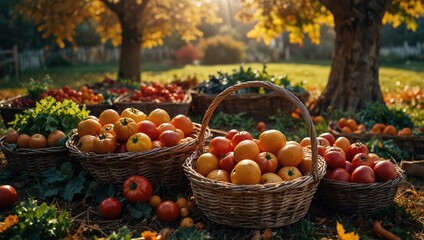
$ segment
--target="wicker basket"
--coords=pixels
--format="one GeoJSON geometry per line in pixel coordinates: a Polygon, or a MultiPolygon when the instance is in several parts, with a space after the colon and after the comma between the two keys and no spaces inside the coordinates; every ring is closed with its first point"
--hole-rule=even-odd
{"type": "Polygon", "coordinates": [[[352,183],[332,180],[324,178],[322,179],[317,192],[319,197],[326,206],[336,211],[352,214],[354,213],[358,213],[365,216],[374,214],[386,208],[392,204],[397,192],[398,187],[405,178],[403,171],[397,166],[396,167],[398,174],[397,178],[383,183],[379,182],[370,184],[358,183],[352,183]]]}
{"type": "Polygon", "coordinates": [[[104,110],[109,109],[115,109],[116,111],[116,107],[114,105],[108,104],[91,104],[87,105],[80,105],[81,107],[83,106],[87,107],[85,108],[91,112],[88,114],[95,116],[99,116],[104,110]]]}
{"type": "MultiPolygon", "coordinates": [[[[324,161],[317,153],[317,149],[316,134],[313,123],[307,109],[295,95],[288,91],[271,83],[259,81],[253,81],[235,85],[226,89],[212,102],[203,118],[201,133],[205,131],[214,111],[224,98],[233,92],[240,89],[250,87],[262,87],[273,90],[278,93],[279,97],[283,97],[292,102],[301,109],[306,122],[311,139],[311,143],[313,151],[310,155],[312,159],[311,173],[294,180],[281,183],[273,184],[238,185],[211,180],[201,175],[194,170],[197,158],[205,151],[203,138],[199,139],[196,151],[188,158],[184,164],[184,170],[191,183],[192,190],[199,207],[206,216],[212,221],[234,227],[251,228],[278,227],[293,223],[304,217],[307,213],[320,180],[324,176],[326,166],[324,161]]],[[[309,150],[304,150],[307,154],[309,150]]]]}
{"type": "Polygon", "coordinates": [[[356,141],[366,142],[373,138],[373,137],[377,137],[383,140],[393,140],[395,144],[396,144],[401,148],[405,150],[415,159],[424,159],[424,136],[402,136],[383,134],[359,133],[361,134],[349,133],[341,133],[333,128],[329,127],[329,132],[333,134],[336,138],[342,136],[347,138],[351,142],[358,142],[356,141]]]}
{"type": "Polygon", "coordinates": [[[27,108],[21,107],[12,107],[11,104],[14,101],[21,98],[25,98],[27,96],[23,95],[19,95],[19,96],[14,97],[0,102],[0,113],[4,123],[6,127],[10,127],[12,126],[8,123],[10,122],[14,120],[15,120],[15,115],[23,113],[23,111],[27,108]]]}
{"type": "Polygon", "coordinates": [[[179,114],[188,115],[190,108],[192,100],[191,95],[187,94],[182,102],[152,102],[154,101],[148,102],[132,102],[128,100],[132,93],[128,93],[117,98],[114,103],[116,107],[118,112],[122,112],[124,110],[129,107],[133,107],[138,109],[148,115],[149,113],[157,108],[160,108],[168,112],[171,117],[175,116],[179,114]]]}
{"type": "Polygon", "coordinates": [[[53,147],[37,149],[23,148],[18,148],[13,150],[5,144],[4,140],[5,136],[0,139],[0,147],[7,161],[7,165],[6,167],[14,172],[24,172],[30,176],[41,176],[44,171],[48,170],[53,167],[57,168],[63,163],[71,159],[68,149],[65,147],[53,147]]]}
{"type": "MultiPolygon", "coordinates": [[[[196,145],[200,128],[200,124],[194,124],[194,132],[189,136],[185,142],[172,147],[166,147],[140,152],[113,153],[107,154],[97,154],[92,152],[86,153],[80,151],[76,146],[79,139],[78,135],[74,134],[66,143],[71,155],[78,159],[84,169],[91,173],[96,180],[106,182],[110,182],[117,185],[121,184],[129,177],[133,175],[141,175],[147,178],[153,184],[165,184],[168,186],[174,186],[188,183],[188,180],[184,174],[182,166],[185,159],[196,149],[196,145]]],[[[210,133],[209,129],[204,133],[204,138],[209,138],[210,133]]]]}
{"type": "MultiPolygon", "coordinates": [[[[268,119],[268,117],[277,113],[275,109],[278,109],[285,113],[291,114],[297,106],[285,98],[281,98],[278,94],[274,92],[263,94],[256,93],[236,94],[229,94],[216,109],[217,112],[223,111],[222,112],[234,114],[243,113],[250,114],[247,116],[261,120],[268,119]],[[248,104],[253,103],[255,104],[248,104]]],[[[203,115],[211,104],[213,100],[217,97],[217,94],[207,94],[199,93],[193,90],[191,93],[192,99],[191,112],[203,115]]],[[[308,91],[303,93],[293,93],[303,104],[307,102],[309,95],[308,91]]]]}

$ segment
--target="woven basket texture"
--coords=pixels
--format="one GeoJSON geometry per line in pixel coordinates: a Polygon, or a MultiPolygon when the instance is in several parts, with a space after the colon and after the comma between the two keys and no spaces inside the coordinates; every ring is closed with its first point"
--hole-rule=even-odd
{"type": "MultiPolygon", "coordinates": [[[[107,154],[97,154],[92,152],[86,153],[80,151],[77,146],[79,138],[75,133],[66,143],[71,155],[78,159],[83,168],[87,170],[96,180],[120,185],[129,177],[133,175],[141,175],[147,178],[153,184],[161,184],[169,186],[179,186],[189,183],[184,173],[182,165],[185,160],[196,148],[197,141],[200,130],[200,125],[195,123],[193,133],[184,142],[172,147],[166,147],[140,152],[113,153],[107,154]]],[[[205,133],[205,138],[209,138],[210,133],[209,128],[205,133]]]]}
{"type": "Polygon", "coordinates": [[[383,134],[377,134],[379,135],[368,133],[363,133],[359,134],[351,133],[341,133],[333,128],[329,127],[329,132],[333,134],[336,138],[342,136],[347,138],[351,142],[355,142],[359,141],[364,142],[368,141],[374,137],[378,137],[384,140],[393,140],[395,144],[397,144],[401,148],[405,150],[415,159],[424,159],[424,136],[402,136],[383,134]]]}
{"type": "Polygon", "coordinates": [[[13,150],[6,146],[4,140],[5,136],[0,139],[0,147],[7,161],[7,168],[14,172],[18,173],[23,172],[30,176],[41,176],[44,171],[48,170],[53,167],[57,168],[63,163],[70,160],[69,150],[65,147],[53,147],[37,149],[23,148],[18,148],[13,150]]]}
{"type": "MultiPolygon", "coordinates": [[[[276,109],[278,109],[285,113],[289,114],[295,110],[296,106],[295,104],[285,98],[283,98],[274,92],[263,94],[256,93],[236,94],[232,94],[223,99],[221,104],[216,109],[217,112],[223,112],[233,114],[246,113],[250,117],[261,120],[268,119],[268,117],[277,113],[276,109]]],[[[199,93],[193,90],[191,93],[192,99],[191,112],[204,115],[213,100],[217,97],[217,94],[207,94],[199,93]]],[[[293,93],[302,103],[306,103],[310,94],[306,92],[304,93],[293,93]]]]}
{"type": "Polygon", "coordinates": [[[15,115],[23,113],[23,111],[27,108],[17,107],[11,107],[11,102],[17,99],[25,97],[23,96],[17,96],[15,97],[10,99],[4,100],[0,102],[0,113],[4,123],[6,127],[13,127],[8,123],[10,122],[14,120],[15,120],[15,115]]]}
{"type": "Polygon", "coordinates": [[[197,158],[203,153],[206,152],[204,139],[200,138],[198,142],[197,149],[184,163],[184,170],[191,183],[192,190],[199,207],[205,215],[208,218],[214,222],[234,227],[249,228],[280,227],[296,222],[303,218],[307,213],[310,207],[311,201],[317,189],[320,180],[325,174],[326,165],[324,160],[318,156],[317,151],[316,133],[309,112],[300,100],[290,92],[271,83],[259,81],[251,81],[253,82],[242,83],[228,88],[221,93],[216,98],[211,104],[203,117],[201,134],[208,125],[214,111],[218,105],[227,96],[233,92],[243,88],[254,87],[263,87],[277,92],[279,96],[285,98],[294,103],[301,109],[306,122],[311,139],[311,143],[313,151],[305,150],[306,155],[312,159],[312,164],[310,173],[297,179],[280,183],[245,185],[238,185],[212,180],[201,175],[194,170],[197,158]]]}
{"type": "Polygon", "coordinates": [[[136,108],[148,115],[152,111],[158,108],[162,109],[168,112],[171,117],[175,116],[179,114],[188,115],[191,105],[192,99],[190,94],[186,94],[185,99],[181,102],[176,102],[178,103],[172,102],[133,102],[129,101],[129,97],[131,93],[118,97],[115,101],[114,104],[118,112],[121,112],[127,108],[132,107],[136,108]]]}
{"type": "MultiPolygon", "coordinates": [[[[95,116],[99,116],[104,110],[109,109],[115,109],[116,111],[116,107],[114,105],[108,104],[89,104],[84,106],[87,107],[85,108],[91,112],[88,114],[95,116]]],[[[85,105],[81,105],[80,105],[81,107],[85,105]]]]}
{"type": "Polygon", "coordinates": [[[397,192],[398,187],[405,178],[403,171],[399,167],[395,166],[398,173],[398,178],[383,183],[379,182],[370,184],[352,183],[340,181],[336,181],[324,178],[322,179],[318,188],[318,196],[326,206],[338,212],[342,212],[351,214],[358,213],[365,216],[374,214],[386,208],[392,204],[397,192]]]}

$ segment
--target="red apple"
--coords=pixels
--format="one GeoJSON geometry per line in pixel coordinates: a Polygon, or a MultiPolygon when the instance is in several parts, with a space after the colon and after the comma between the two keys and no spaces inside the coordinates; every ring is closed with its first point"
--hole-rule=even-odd
{"type": "Polygon", "coordinates": [[[137,132],[146,133],[144,134],[148,135],[152,142],[153,141],[158,139],[159,133],[157,128],[155,124],[152,122],[148,120],[144,120],[137,123],[137,132]]]}
{"type": "Polygon", "coordinates": [[[234,152],[228,152],[224,157],[219,160],[219,167],[224,170],[228,171],[230,173],[234,168],[236,164],[235,160],[234,159],[234,152]]]}
{"type": "Polygon", "coordinates": [[[385,182],[389,180],[393,180],[397,178],[398,174],[393,163],[388,160],[383,160],[385,161],[380,161],[376,163],[374,167],[374,171],[376,176],[377,181],[381,182],[385,182]]]}
{"type": "Polygon", "coordinates": [[[333,146],[334,143],[336,139],[335,139],[334,135],[328,132],[325,132],[321,134],[320,133],[319,137],[323,137],[323,138],[327,139],[330,144],[330,146],[333,146]]]}
{"type": "Polygon", "coordinates": [[[233,136],[232,141],[232,146],[235,148],[239,142],[246,140],[253,140],[253,138],[249,132],[245,131],[240,131],[233,136]]]}
{"type": "Polygon", "coordinates": [[[331,174],[330,179],[335,180],[349,182],[351,181],[351,176],[348,171],[347,171],[343,168],[337,168],[333,170],[331,174]]]}

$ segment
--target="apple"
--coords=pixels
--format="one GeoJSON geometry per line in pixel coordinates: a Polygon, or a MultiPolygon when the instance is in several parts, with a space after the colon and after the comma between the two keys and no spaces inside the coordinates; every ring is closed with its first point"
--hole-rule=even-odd
{"type": "Polygon", "coordinates": [[[344,168],[346,163],[346,159],[344,155],[342,149],[341,151],[333,150],[334,151],[329,150],[331,151],[326,151],[324,158],[328,166],[329,167],[333,169],[340,168],[344,168]]]}
{"type": "Polygon", "coordinates": [[[220,168],[225,170],[229,172],[231,172],[234,168],[236,164],[235,160],[234,159],[234,152],[228,152],[224,157],[219,160],[219,166],[220,168]]]}
{"type": "Polygon", "coordinates": [[[149,137],[152,141],[157,140],[158,136],[159,136],[159,132],[155,124],[152,122],[148,120],[144,120],[137,123],[137,132],[139,132],[144,133],[149,136],[149,137]]]}
{"type": "Polygon", "coordinates": [[[241,142],[245,140],[253,140],[253,138],[249,132],[245,131],[241,131],[237,133],[233,136],[232,140],[232,145],[234,148],[241,142]]]}
{"type": "Polygon", "coordinates": [[[336,140],[333,134],[332,134],[328,132],[325,132],[321,134],[320,133],[319,137],[323,137],[323,138],[327,139],[330,144],[330,146],[334,146],[333,145],[336,140]]]}
{"type": "Polygon", "coordinates": [[[393,180],[397,178],[398,174],[393,163],[388,160],[383,160],[385,161],[380,161],[375,164],[374,169],[375,174],[377,181],[381,182],[385,182],[389,180],[393,180]]]}
{"type": "Polygon", "coordinates": [[[330,179],[335,180],[349,182],[351,181],[351,176],[347,170],[343,168],[337,168],[333,170],[331,174],[330,179]]]}

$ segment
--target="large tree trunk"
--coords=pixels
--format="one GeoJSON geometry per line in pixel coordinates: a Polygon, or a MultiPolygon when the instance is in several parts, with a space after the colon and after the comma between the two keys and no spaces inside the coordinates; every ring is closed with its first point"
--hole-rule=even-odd
{"type": "Polygon", "coordinates": [[[131,79],[135,81],[141,81],[141,73],[140,69],[141,59],[140,54],[142,39],[142,32],[143,28],[142,24],[141,17],[149,1],[150,0],[143,0],[140,5],[135,1],[125,1],[127,0],[116,1],[102,0],[103,3],[112,11],[117,15],[121,26],[122,34],[121,32],[122,40],[119,65],[118,78],[131,79]]]}
{"type": "Polygon", "coordinates": [[[383,99],[379,84],[378,70],[379,66],[380,30],[382,23],[382,18],[391,1],[385,0],[320,0],[331,12],[334,16],[336,37],[334,47],[331,70],[327,86],[312,108],[312,114],[321,114],[330,112],[334,110],[349,111],[357,111],[367,103],[374,102],[383,102],[383,99]]]}
{"type": "Polygon", "coordinates": [[[138,31],[127,24],[121,22],[122,32],[122,42],[120,56],[118,78],[130,79],[134,81],[140,81],[140,77],[141,73],[140,69],[141,59],[140,55],[141,45],[141,35],[138,31]]]}

